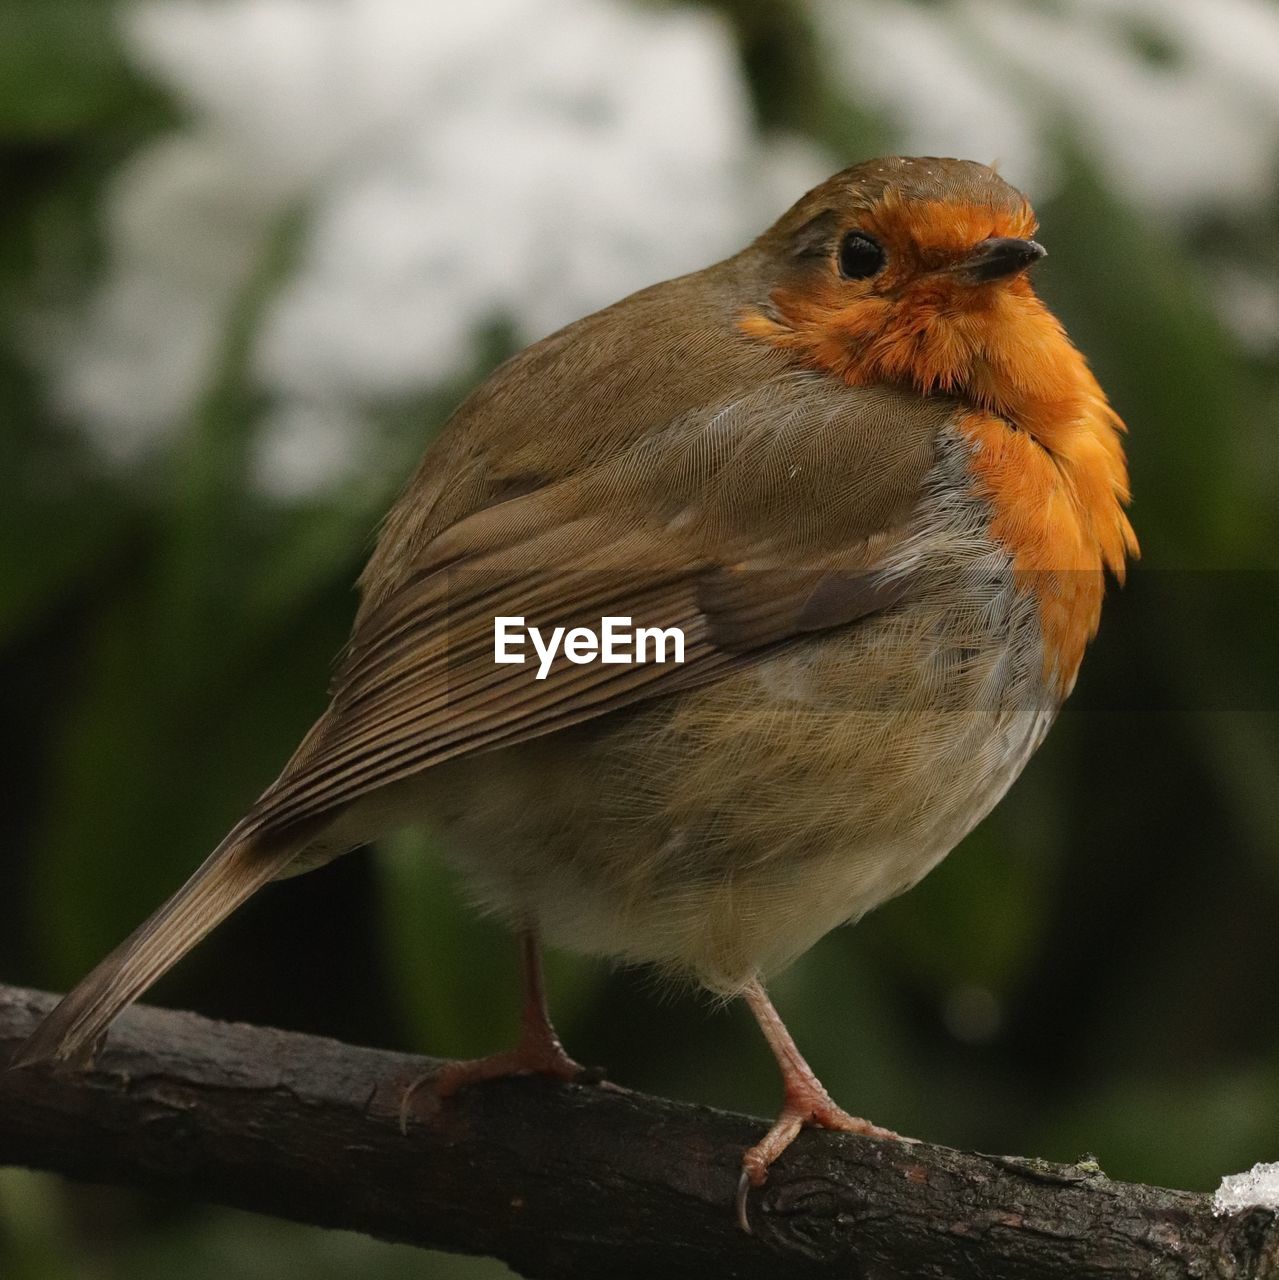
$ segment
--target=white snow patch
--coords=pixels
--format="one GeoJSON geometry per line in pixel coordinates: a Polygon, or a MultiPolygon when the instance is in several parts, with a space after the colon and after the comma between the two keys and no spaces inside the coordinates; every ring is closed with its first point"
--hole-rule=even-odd
{"type": "Polygon", "coordinates": [[[525,343],[645,285],[704,265],[737,250],[835,166],[809,143],[758,139],[730,28],[708,12],[603,0],[472,0],[459,6],[408,0],[148,0],[122,9],[125,39],[134,58],[186,107],[185,123],[124,164],[111,184],[106,212],[109,265],[96,297],[44,344],[59,406],[84,427],[104,456],[128,466],[184,428],[220,357],[230,314],[265,246],[291,210],[304,214],[294,268],[267,299],[250,355],[251,374],[268,407],[258,457],[260,489],[283,501],[328,488],[377,463],[371,424],[379,404],[429,391],[471,366],[477,335],[499,318],[525,343]]]}
{"type": "Polygon", "coordinates": [[[1224,1177],[1213,1198],[1213,1212],[1217,1217],[1256,1207],[1279,1211],[1279,1162],[1273,1163],[1259,1163],[1247,1172],[1224,1177]]]}

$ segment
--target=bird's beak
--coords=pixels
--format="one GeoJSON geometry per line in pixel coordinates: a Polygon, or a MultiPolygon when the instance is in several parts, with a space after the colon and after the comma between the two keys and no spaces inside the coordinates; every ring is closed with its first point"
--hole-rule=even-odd
{"type": "Polygon", "coordinates": [[[986,283],[1009,277],[1027,269],[1046,255],[1046,250],[1034,240],[1009,237],[998,237],[985,240],[976,245],[971,254],[954,267],[954,273],[965,282],[976,284],[986,283]]]}

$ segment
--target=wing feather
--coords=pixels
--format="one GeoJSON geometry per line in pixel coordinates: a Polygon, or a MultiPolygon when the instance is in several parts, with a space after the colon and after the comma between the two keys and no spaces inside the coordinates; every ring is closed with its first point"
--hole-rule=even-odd
{"type": "Polygon", "coordinates": [[[335,678],[331,705],[251,815],[269,831],[324,817],[373,791],[458,755],[510,745],[719,677],[815,630],[846,625],[893,605],[909,590],[909,579],[890,568],[917,503],[945,407],[920,413],[918,399],[789,378],[687,415],[609,456],[454,520],[415,546],[405,543],[361,617],[335,678]],[[494,661],[494,620],[498,616],[522,616],[529,627],[598,627],[604,616],[627,616],[638,626],[682,629],[685,659],[681,665],[573,663],[560,653],[540,680],[535,662],[510,666],[494,661]]]}

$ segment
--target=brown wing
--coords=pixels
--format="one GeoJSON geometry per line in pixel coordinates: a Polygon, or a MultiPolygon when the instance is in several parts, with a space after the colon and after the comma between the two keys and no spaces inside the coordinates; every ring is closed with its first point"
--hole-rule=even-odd
{"type": "Polygon", "coordinates": [[[395,581],[361,617],[334,684],[332,704],[251,816],[275,831],[331,813],[359,797],[451,757],[533,738],[638,701],[711,680],[807,632],[848,623],[897,601],[910,583],[891,567],[933,457],[933,440],[950,409],[891,391],[851,389],[819,379],[787,375],[724,403],[701,408],[572,475],[474,513],[445,529],[398,564],[395,581]],[[686,641],[682,665],[571,663],[561,653],[542,680],[535,664],[507,665],[494,662],[494,619],[515,615],[538,627],[598,626],[603,616],[628,616],[638,626],[682,629],[686,641]]]}

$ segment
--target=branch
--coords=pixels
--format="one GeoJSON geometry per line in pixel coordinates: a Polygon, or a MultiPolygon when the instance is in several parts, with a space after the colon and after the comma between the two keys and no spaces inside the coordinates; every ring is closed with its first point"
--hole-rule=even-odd
{"type": "MultiPolygon", "coordinates": [[[[845,1277],[982,1277],[986,1280],[1082,1280],[1142,1277],[1253,1280],[1279,1275],[1279,1217],[1262,1209],[1216,1220],[1204,1195],[1113,1182],[1090,1166],[1066,1166],[816,1132],[806,1133],[776,1166],[766,1187],[751,1194],[752,1237],[737,1228],[732,1207],[741,1151],[762,1132],[753,1119],[609,1088],[514,1079],[465,1091],[400,1133],[397,1116],[403,1088],[433,1065],[428,1060],[270,1029],[212,1022],[191,1014],[139,1008],[122,1017],[94,1067],[85,1073],[39,1067],[0,1073],[0,1162],[57,1171],[75,1178],[162,1189],[316,1225],[356,1230],[389,1240],[500,1258],[527,1277],[692,1280],[845,1277]]],[[[0,987],[0,1063],[53,1001],[39,992],[0,987]]]]}

